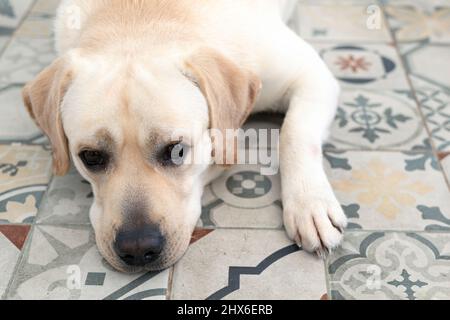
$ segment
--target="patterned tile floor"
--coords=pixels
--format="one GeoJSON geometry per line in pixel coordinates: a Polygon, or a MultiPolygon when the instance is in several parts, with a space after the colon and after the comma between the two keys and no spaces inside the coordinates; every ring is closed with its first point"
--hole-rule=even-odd
{"type": "MultiPolygon", "coordinates": [[[[299,0],[289,23],[294,30],[314,45],[344,87],[336,118],[324,150],[324,165],[339,199],[350,221],[343,245],[324,262],[293,245],[283,231],[279,176],[260,176],[258,166],[236,166],[206,188],[201,217],[190,248],[184,258],[172,268],[163,272],[126,275],[115,272],[99,255],[88,219],[88,209],[92,201],[91,187],[73,170],[66,177],[52,177],[50,152],[44,136],[27,116],[20,97],[20,88],[54,58],[51,21],[59,0],[0,0],[0,297],[4,299],[365,299],[450,299],[450,0],[373,0],[315,1],[299,0]],[[246,189],[242,181],[252,182],[246,189]]],[[[281,119],[258,118],[248,125],[279,127],[281,119]]]]}

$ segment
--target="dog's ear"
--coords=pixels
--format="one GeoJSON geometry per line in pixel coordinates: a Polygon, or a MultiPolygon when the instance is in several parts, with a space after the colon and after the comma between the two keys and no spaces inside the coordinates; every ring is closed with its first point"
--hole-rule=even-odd
{"type": "Polygon", "coordinates": [[[72,79],[72,73],[71,69],[68,65],[65,58],[59,58],[51,65],[44,70],[32,81],[25,86],[22,92],[23,99],[26,107],[29,113],[36,123],[44,132],[48,137],[51,143],[53,151],[53,170],[56,175],[63,175],[67,173],[70,167],[70,159],[68,147],[68,142],[64,130],[61,117],[60,106],[69,85],[72,79]]]}
{"type": "MultiPolygon", "coordinates": [[[[187,60],[186,65],[189,71],[189,74],[200,88],[208,103],[210,116],[210,129],[218,130],[225,139],[227,129],[237,129],[241,127],[251,113],[257,98],[261,89],[261,81],[255,74],[238,66],[229,59],[213,49],[203,48],[195,53],[187,60]]],[[[225,149],[231,145],[237,146],[235,139],[232,141],[225,141],[223,144],[223,150],[214,150],[218,153],[224,156],[225,165],[230,163],[226,158],[227,153],[225,149]]]]}

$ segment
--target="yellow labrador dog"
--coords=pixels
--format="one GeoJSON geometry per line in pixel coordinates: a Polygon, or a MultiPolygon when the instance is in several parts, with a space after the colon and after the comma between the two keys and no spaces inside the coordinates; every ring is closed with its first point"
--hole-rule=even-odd
{"type": "Polygon", "coordinates": [[[337,82],[313,48],[301,39],[285,25],[283,17],[292,5],[291,0],[63,0],[59,8],[55,27],[58,58],[23,89],[23,97],[29,112],[52,142],[55,175],[65,175],[72,159],[79,172],[92,184],[95,196],[90,215],[99,250],[111,265],[124,272],[163,269],[173,264],[184,254],[201,211],[201,198],[204,186],[215,174],[216,147],[212,139],[202,138],[209,129],[222,130],[239,128],[251,112],[274,111],[287,113],[280,135],[280,164],[285,227],[290,238],[307,250],[323,255],[340,244],[346,219],[323,170],[321,145],[335,113],[339,91],[337,82]],[[188,156],[200,152],[210,160],[200,164],[183,162],[188,156]],[[174,131],[184,131],[179,139],[174,139],[174,131]]]}

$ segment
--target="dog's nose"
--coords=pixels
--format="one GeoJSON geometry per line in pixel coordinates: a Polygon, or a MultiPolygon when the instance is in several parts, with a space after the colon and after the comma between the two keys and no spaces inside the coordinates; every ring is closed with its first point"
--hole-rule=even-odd
{"type": "Polygon", "coordinates": [[[116,236],[115,247],[116,252],[121,259],[128,265],[133,266],[144,266],[156,260],[163,249],[164,243],[164,238],[158,228],[153,226],[145,226],[145,227],[129,231],[119,231],[116,236]]]}

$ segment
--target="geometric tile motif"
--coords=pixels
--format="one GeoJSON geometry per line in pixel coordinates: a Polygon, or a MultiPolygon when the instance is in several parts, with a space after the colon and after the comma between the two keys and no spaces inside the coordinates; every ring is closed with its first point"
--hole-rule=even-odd
{"type": "Polygon", "coordinates": [[[405,154],[386,152],[346,152],[339,156],[346,159],[351,169],[332,168],[328,161],[324,161],[326,170],[338,199],[349,217],[351,229],[378,230],[411,230],[415,231],[434,230],[450,230],[450,194],[442,173],[432,166],[433,161],[427,161],[422,169],[412,168],[410,156],[405,154]]]}
{"type": "Polygon", "coordinates": [[[450,90],[439,89],[439,88],[428,85],[427,87],[420,87],[416,88],[416,94],[425,117],[434,143],[438,151],[443,152],[450,151],[450,90]]]}
{"type": "Polygon", "coordinates": [[[88,226],[73,226],[69,227],[40,225],[35,227],[31,240],[19,267],[17,275],[13,281],[8,293],[9,299],[33,299],[64,300],[105,299],[109,300],[122,299],[134,300],[143,299],[166,299],[169,270],[158,272],[150,272],[132,275],[120,273],[112,269],[99,253],[95,243],[95,237],[92,228],[88,226]]]}
{"type": "Polygon", "coordinates": [[[405,90],[409,87],[404,73],[401,67],[401,63],[395,48],[389,45],[374,44],[362,45],[345,45],[347,44],[333,45],[315,42],[313,44],[322,57],[325,62],[344,88],[349,87],[364,87],[372,89],[405,90]]]}
{"type": "Polygon", "coordinates": [[[0,226],[0,299],[5,294],[9,283],[14,271],[17,262],[20,257],[21,248],[27,236],[30,227],[14,226],[0,226]]]}
{"type": "Polygon", "coordinates": [[[282,228],[282,214],[280,190],[280,178],[278,174],[273,176],[265,176],[260,173],[261,166],[255,165],[235,165],[221,176],[205,188],[202,204],[202,213],[199,226],[204,227],[239,228],[282,228]]]}
{"type": "Polygon", "coordinates": [[[436,45],[430,44],[426,41],[399,45],[399,49],[403,57],[405,65],[415,87],[419,87],[417,82],[421,80],[424,82],[448,91],[450,91],[450,74],[448,64],[450,57],[450,46],[446,45],[436,45]]]}
{"type": "Polygon", "coordinates": [[[0,145],[0,223],[29,223],[33,221],[43,195],[47,188],[51,175],[51,153],[40,146],[10,145],[0,145]]]}
{"type": "Polygon", "coordinates": [[[450,299],[450,234],[424,233],[370,232],[356,232],[348,232],[341,248],[332,253],[327,262],[332,298],[337,300],[348,299],[394,299],[413,300],[450,299]]]}
{"type": "Polygon", "coordinates": [[[0,255],[0,271],[1,269],[0,277],[0,298],[5,294],[8,285],[12,276],[17,262],[20,256],[20,251],[11,243],[0,233],[0,248],[1,246],[0,255]]]}
{"type": "Polygon", "coordinates": [[[0,234],[4,234],[2,235],[7,238],[10,242],[16,246],[18,250],[22,250],[22,249],[27,238],[30,230],[30,226],[28,225],[0,225],[0,234]]]}
{"type": "Polygon", "coordinates": [[[342,93],[340,102],[335,120],[333,124],[329,141],[338,147],[345,148],[382,149],[408,150],[419,142],[427,138],[426,132],[419,114],[415,101],[396,92],[386,92],[362,90],[348,91],[342,93]]]}
{"type": "Polygon", "coordinates": [[[287,238],[284,231],[270,230],[216,229],[190,246],[185,256],[175,265],[171,295],[171,299],[195,299],[226,300],[249,299],[253,300],[264,299],[308,299],[319,300],[326,293],[324,265],[322,260],[301,250],[287,238]]]}

